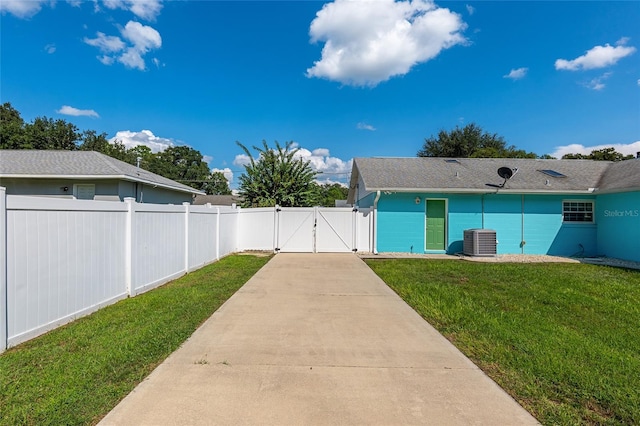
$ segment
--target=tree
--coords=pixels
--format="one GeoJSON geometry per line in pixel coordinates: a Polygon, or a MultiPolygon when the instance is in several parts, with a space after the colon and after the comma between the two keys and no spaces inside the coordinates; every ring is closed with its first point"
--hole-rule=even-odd
{"type": "Polygon", "coordinates": [[[210,173],[208,166],[203,160],[202,154],[198,151],[190,147],[184,146],[170,147],[165,150],[154,155],[150,160],[148,170],[152,172],[173,180],[177,181],[197,189],[202,188],[210,173]]]}
{"type": "Polygon", "coordinates": [[[18,111],[12,107],[10,103],[6,102],[0,106],[0,149],[21,149],[24,144],[25,140],[24,121],[18,111]]]}
{"type": "Polygon", "coordinates": [[[263,147],[253,147],[259,154],[258,159],[254,158],[248,148],[237,142],[249,158],[250,163],[245,166],[245,173],[239,177],[239,194],[243,199],[242,207],[263,207],[279,205],[285,207],[312,206],[317,196],[316,186],[314,180],[316,173],[310,168],[310,163],[296,156],[298,149],[290,149],[293,142],[289,142],[282,146],[276,141],[276,146],[273,150],[263,140],[263,147]]]}
{"type": "Polygon", "coordinates": [[[625,155],[621,153],[616,151],[614,147],[608,147],[601,149],[597,150],[593,150],[590,154],[586,155],[578,153],[572,153],[563,155],[562,159],[585,159],[599,161],[613,161],[615,162],[634,158],[634,155],[625,155]]]}
{"type": "Polygon", "coordinates": [[[332,184],[324,184],[318,185],[318,191],[319,195],[318,200],[318,204],[322,206],[329,207],[335,207],[335,200],[346,200],[348,195],[348,188],[338,183],[334,183],[332,184]]]}
{"type": "Polygon", "coordinates": [[[467,158],[471,157],[478,158],[537,158],[536,154],[517,149],[513,146],[508,146],[503,137],[496,134],[485,133],[482,128],[474,123],[471,123],[462,128],[457,127],[453,130],[449,132],[442,130],[438,133],[438,138],[432,136],[424,141],[423,147],[417,152],[417,157],[436,157],[467,158]]]}
{"type": "Polygon", "coordinates": [[[45,117],[36,117],[32,123],[25,125],[25,140],[24,149],[55,150],[75,150],[79,148],[77,144],[81,139],[81,135],[75,125],[62,119],[55,120],[45,117]]]}
{"type": "Polygon", "coordinates": [[[210,173],[203,185],[202,190],[206,192],[209,195],[231,195],[231,191],[229,187],[227,178],[225,177],[223,173],[219,171],[215,171],[210,173]]]}
{"type": "Polygon", "coordinates": [[[155,155],[148,146],[144,145],[138,145],[129,149],[129,153],[134,162],[131,163],[142,168],[148,170],[150,166],[149,166],[155,155]]]}

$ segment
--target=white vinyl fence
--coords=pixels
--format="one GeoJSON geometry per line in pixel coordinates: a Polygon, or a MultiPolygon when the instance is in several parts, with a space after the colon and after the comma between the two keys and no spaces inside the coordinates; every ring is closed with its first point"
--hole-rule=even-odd
{"type": "Polygon", "coordinates": [[[348,208],[277,208],[239,209],[229,207],[139,204],[130,199],[125,202],[93,201],[5,195],[5,189],[0,187],[0,352],[6,349],[121,299],[142,293],[234,252],[249,250],[265,250],[277,252],[340,252],[371,251],[371,211],[359,211],[348,208]]]}

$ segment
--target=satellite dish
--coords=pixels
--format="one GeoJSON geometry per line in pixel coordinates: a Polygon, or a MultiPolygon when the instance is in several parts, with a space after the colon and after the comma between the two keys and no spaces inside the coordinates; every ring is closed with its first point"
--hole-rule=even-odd
{"type": "Polygon", "coordinates": [[[506,180],[510,179],[513,176],[514,172],[511,168],[507,167],[500,167],[497,172],[500,177],[506,180]]]}

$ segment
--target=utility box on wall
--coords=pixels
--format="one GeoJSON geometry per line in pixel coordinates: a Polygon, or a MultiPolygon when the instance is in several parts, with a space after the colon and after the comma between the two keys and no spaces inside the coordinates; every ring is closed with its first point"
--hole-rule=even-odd
{"type": "Polygon", "coordinates": [[[469,229],[464,230],[463,249],[463,254],[471,256],[480,256],[489,257],[497,255],[497,244],[496,231],[487,229],[469,229]]]}

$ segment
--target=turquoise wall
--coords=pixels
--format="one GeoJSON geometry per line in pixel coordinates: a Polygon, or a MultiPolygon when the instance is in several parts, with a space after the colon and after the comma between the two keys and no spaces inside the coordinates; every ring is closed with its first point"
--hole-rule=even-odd
{"type": "Polygon", "coordinates": [[[563,223],[562,206],[562,200],[594,200],[594,196],[540,195],[524,195],[524,238],[523,253],[530,254],[543,254],[565,256],[592,256],[597,254],[597,220],[595,224],[580,223],[563,223]]]}
{"type": "Polygon", "coordinates": [[[522,242],[522,200],[521,195],[488,194],[484,196],[484,228],[495,230],[498,243],[497,248],[497,254],[507,254],[522,253],[521,240],[522,242]]]}
{"type": "Polygon", "coordinates": [[[616,258],[635,261],[640,261],[640,191],[626,193],[610,194],[605,194],[597,196],[596,213],[598,250],[599,254],[616,258]]]}
{"type": "Polygon", "coordinates": [[[382,194],[378,202],[377,229],[377,252],[391,252],[424,253],[425,241],[425,203],[415,204],[416,194],[399,193],[388,195],[382,194]]]}
{"type": "Polygon", "coordinates": [[[463,234],[465,229],[482,228],[496,230],[498,242],[498,254],[547,254],[568,256],[575,255],[593,255],[598,252],[597,239],[597,228],[595,224],[562,224],[562,201],[570,199],[594,199],[594,197],[581,197],[557,195],[541,195],[481,194],[457,194],[397,193],[393,194],[382,194],[378,203],[377,248],[379,252],[402,252],[425,253],[425,198],[447,199],[448,216],[447,221],[447,253],[453,254],[463,251],[463,234]],[[420,198],[420,204],[415,203],[416,196],[420,198]]]}

